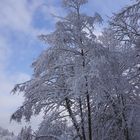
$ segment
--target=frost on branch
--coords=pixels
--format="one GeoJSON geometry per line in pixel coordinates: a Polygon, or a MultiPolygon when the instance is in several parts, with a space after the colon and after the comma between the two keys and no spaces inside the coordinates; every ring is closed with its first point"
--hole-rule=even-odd
{"type": "Polygon", "coordinates": [[[87,1],[82,1],[68,0],[70,1],[63,1],[69,10],[66,17],[59,17],[60,20],[56,23],[55,30],[49,34],[45,35],[41,35],[38,37],[50,46],[41,53],[41,54],[32,65],[34,72],[31,80],[22,84],[18,84],[14,89],[13,92],[23,92],[25,99],[23,104],[11,117],[19,122],[24,117],[28,122],[32,116],[37,115],[42,111],[44,114],[44,120],[41,124],[37,137],[39,139],[48,137],[51,139],[60,139],[95,140],[129,140],[133,139],[136,140],[139,138],[140,112],[139,110],[140,106],[140,60],[138,48],[139,44],[139,2],[126,8],[118,14],[114,15],[110,22],[112,24],[103,31],[102,35],[98,39],[94,33],[97,24],[102,22],[101,16],[97,13],[92,17],[82,13],[79,7],[87,1]]]}
{"type": "Polygon", "coordinates": [[[79,7],[84,4],[88,2],[88,0],[63,0],[63,5],[66,7],[73,8],[77,9],[75,8],[79,7]]]}
{"type": "Polygon", "coordinates": [[[139,21],[140,17],[140,2],[138,1],[137,3],[131,6],[129,6],[125,8],[119,13],[114,16],[113,21],[111,21],[111,24],[113,28],[112,28],[116,33],[117,31],[116,37],[118,40],[123,41],[127,41],[132,43],[135,44],[137,39],[140,37],[140,19],[139,21]]]}

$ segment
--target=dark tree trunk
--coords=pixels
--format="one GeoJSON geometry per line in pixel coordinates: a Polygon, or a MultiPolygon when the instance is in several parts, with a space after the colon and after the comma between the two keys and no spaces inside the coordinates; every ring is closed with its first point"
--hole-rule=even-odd
{"type": "Polygon", "coordinates": [[[78,136],[80,139],[80,140],[84,140],[83,139],[80,133],[80,129],[78,125],[77,121],[74,115],[73,114],[70,103],[70,100],[67,98],[65,99],[66,103],[66,107],[70,117],[75,128],[78,136]]]}
{"type": "Polygon", "coordinates": [[[82,102],[80,98],[79,100],[80,112],[81,122],[81,126],[83,138],[83,140],[86,140],[85,130],[84,125],[84,118],[83,113],[82,102]]]}
{"type": "Polygon", "coordinates": [[[129,133],[128,128],[125,128],[124,131],[125,140],[130,140],[129,135],[129,133]]]}
{"type": "Polygon", "coordinates": [[[89,136],[89,140],[92,140],[92,131],[91,118],[91,110],[90,101],[90,97],[91,96],[87,95],[87,100],[88,114],[88,126],[89,136]]]}
{"type": "Polygon", "coordinates": [[[123,95],[120,95],[120,97],[121,103],[123,107],[122,116],[122,120],[124,121],[121,121],[125,123],[124,132],[123,130],[124,134],[125,140],[130,140],[129,136],[129,132],[128,128],[127,121],[125,114],[125,101],[123,95]]]}
{"type": "MultiPolygon", "coordinates": [[[[87,90],[85,94],[86,94],[87,105],[88,113],[88,129],[89,137],[88,135],[89,140],[92,140],[92,131],[91,118],[91,112],[90,99],[88,88],[88,80],[86,75],[85,78],[86,86],[85,84],[86,88],[86,90],[87,90]]],[[[82,48],[81,53],[81,54],[83,58],[83,68],[85,68],[86,64],[85,65],[84,51],[82,48]]],[[[82,45],[82,42],[81,43],[82,45]]]]}

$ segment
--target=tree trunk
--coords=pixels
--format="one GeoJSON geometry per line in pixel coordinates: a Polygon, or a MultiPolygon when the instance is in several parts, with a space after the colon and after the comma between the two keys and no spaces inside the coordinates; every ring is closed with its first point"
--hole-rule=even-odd
{"type": "Polygon", "coordinates": [[[125,114],[124,110],[125,112],[125,102],[123,96],[124,95],[120,95],[120,97],[121,103],[123,107],[122,114],[122,122],[124,122],[125,126],[123,129],[125,140],[130,140],[129,137],[129,132],[126,118],[125,114]]]}
{"type": "MultiPolygon", "coordinates": [[[[87,90],[86,93],[87,106],[88,112],[88,131],[89,135],[88,138],[89,136],[89,140],[92,140],[92,131],[91,118],[91,112],[90,99],[88,88],[88,80],[86,75],[85,78],[86,85],[85,85],[87,90]]],[[[83,58],[83,68],[85,68],[85,60],[84,55],[84,51],[82,48],[81,53],[81,54],[83,58]]],[[[82,45],[82,42],[81,43],[82,45]]]]}
{"type": "Polygon", "coordinates": [[[87,102],[88,112],[88,126],[89,136],[89,140],[92,140],[92,131],[91,118],[91,111],[90,100],[90,96],[88,95],[85,97],[87,98],[87,102]]]}
{"type": "Polygon", "coordinates": [[[83,140],[86,140],[85,130],[84,125],[84,120],[83,111],[81,97],[79,100],[80,112],[81,122],[81,126],[83,138],[83,140]]]}
{"type": "Polygon", "coordinates": [[[127,126],[124,130],[124,132],[125,140],[130,140],[129,137],[129,132],[127,126]]]}
{"type": "Polygon", "coordinates": [[[77,134],[80,139],[80,140],[84,140],[83,139],[80,133],[80,129],[78,125],[77,121],[74,115],[73,114],[70,103],[70,100],[67,98],[65,99],[66,103],[66,108],[68,112],[74,126],[76,130],[77,134]]]}

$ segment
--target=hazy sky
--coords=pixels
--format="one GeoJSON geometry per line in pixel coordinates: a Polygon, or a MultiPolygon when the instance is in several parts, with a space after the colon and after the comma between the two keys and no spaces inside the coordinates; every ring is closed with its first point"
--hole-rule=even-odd
{"type": "MultiPolygon", "coordinates": [[[[0,0],[0,126],[10,129],[12,131],[17,132],[22,126],[14,122],[9,124],[10,115],[16,110],[23,100],[22,95],[11,95],[10,92],[16,83],[19,83],[27,80],[31,78],[32,73],[31,64],[35,59],[41,52],[41,51],[47,47],[47,46],[40,41],[37,37],[40,34],[47,33],[54,29],[54,23],[57,21],[50,15],[52,14],[59,15],[63,15],[65,11],[60,7],[61,3],[61,0],[0,0]]],[[[89,2],[83,9],[83,11],[92,15],[96,12],[100,13],[103,18],[105,23],[111,15],[115,12],[119,11],[123,7],[130,4],[131,0],[89,0],[89,2]]],[[[40,122],[39,118],[33,120],[33,128],[40,122]]]]}

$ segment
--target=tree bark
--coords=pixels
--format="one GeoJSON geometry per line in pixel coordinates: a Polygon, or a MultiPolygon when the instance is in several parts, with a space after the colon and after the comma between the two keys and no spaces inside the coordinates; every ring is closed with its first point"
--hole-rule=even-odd
{"type": "Polygon", "coordinates": [[[83,111],[81,97],[79,100],[80,112],[81,122],[81,126],[83,138],[83,140],[86,140],[85,129],[84,124],[84,120],[83,111]]]}
{"type": "Polygon", "coordinates": [[[75,128],[78,136],[80,139],[80,140],[84,140],[83,139],[80,133],[80,129],[78,125],[77,121],[74,115],[73,114],[70,103],[70,100],[67,98],[65,99],[66,103],[66,107],[70,117],[75,128]]]}
{"type": "Polygon", "coordinates": [[[123,129],[123,133],[124,133],[125,140],[130,140],[129,136],[129,132],[126,118],[124,110],[125,110],[125,104],[124,100],[123,95],[120,95],[121,103],[123,107],[122,114],[122,122],[124,122],[124,126],[125,125],[123,129]]]}
{"type": "MultiPolygon", "coordinates": [[[[88,80],[86,75],[85,78],[86,85],[85,85],[87,90],[86,93],[87,109],[88,109],[88,131],[89,135],[88,136],[89,140],[92,140],[92,131],[91,118],[91,111],[90,98],[88,88],[88,80]]],[[[84,51],[82,48],[81,53],[81,54],[83,58],[83,68],[85,68],[85,62],[84,55],[84,51]]],[[[81,41],[81,43],[82,43],[82,42],[81,41]]]]}
{"type": "Polygon", "coordinates": [[[130,140],[129,135],[128,127],[126,125],[124,129],[124,134],[125,140],[130,140]]]}
{"type": "Polygon", "coordinates": [[[90,100],[90,96],[88,95],[85,97],[87,98],[87,102],[88,114],[88,126],[89,136],[89,140],[92,140],[92,131],[91,118],[91,111],[90,100]]]}

